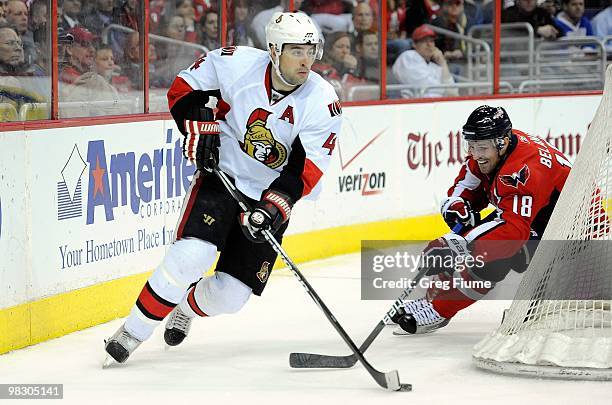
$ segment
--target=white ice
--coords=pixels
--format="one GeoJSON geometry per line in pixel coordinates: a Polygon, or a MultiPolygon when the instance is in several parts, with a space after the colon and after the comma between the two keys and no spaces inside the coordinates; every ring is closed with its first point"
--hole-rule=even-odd
{"type": "MultiPolygon", "coordinates": [[[[133,354],[127,363],[103,370],[103,341],[118,328],[123,320],[118,320],[0,356],[0,383],[64,383],[64,403],[77,404],[103,403],[152,404],[268,404],[272,403],[297,404],[429,404],[495,403],[514,404],[612,404],[612,383],[567,381],[523,378],[492,374],[475,368],[471,363],[471,348],[484,335],[495,328],[507,303],[497,301],[479,302],[461,313],[445,328],[431,335],[402,337],[392,335],[392,327],[387,327],[366,354],[373,366],[382,371],[399,370],[401,382],[413,384],[413,392],[388,392],[379,387],[360,364],[345,370],[294,370],[288,366],[288,353],[307,352],[343,355],[350,351],[290,272],[283,270],[274,272],[262,298],[253,297],[244,309],[236,315],[196,320],[186,342],[166,352],[163,342],[163,326],[133,354]]],[[[358,345],[385,312],[388,302],[360,300],[360,261],[358,253],[300,265],[304,274],[358,345]]]]}

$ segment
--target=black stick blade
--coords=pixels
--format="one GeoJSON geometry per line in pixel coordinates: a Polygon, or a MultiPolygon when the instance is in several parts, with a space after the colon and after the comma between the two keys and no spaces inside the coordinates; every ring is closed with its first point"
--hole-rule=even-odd
{"type": "Polygon", "coordinates": [[[290,353],[289,359],[290,367],[293,368],[351,368],[356,364],[357,358],[354,354],[345,356],[331,356],[307,353],[290,353]]]}

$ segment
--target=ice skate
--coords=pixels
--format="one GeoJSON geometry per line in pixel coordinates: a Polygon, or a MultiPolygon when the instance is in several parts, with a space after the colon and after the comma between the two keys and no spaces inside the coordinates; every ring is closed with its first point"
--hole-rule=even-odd
{"type": "MultiPolygon", "coordinates": [[[[397,326],[399,321],[402,317],[406,315],[406,314],[403,307],[398,307],[400,308],[397,308],[395,313],[393,316],[389,317],[385,317],[384,322],[386,326],[397,326]]],[[[404,305],[404,303],[401,304],[404,305]]]]}
{"type": "Polygon", "coordinates": [[[124,325],[122,325],[105,343],[105,352],[108,354],[103,364],[103,368],[107,368],[115,362],[120,363],[124,363],[133,352],[142,342],[131,335],[125,330],[124,325]]]}
{"type": "Polygon", "coordinates": [[[188,317],[177,305],[170,315],[165,326],[164,339],[168,346],[177,346],[183,341],[189,332],[193,318],[188,317]]]}
{"type": "Polygon", "coordinates": [[[406,302],[404,307],[405,315],[398,319],[398,323],[399,327],[393,331],[393,335],[401,335],[424,334],[432,332],[447,325],[451,320],[439,315],[430,302],[425,297],[417,300],[406,302]]]}

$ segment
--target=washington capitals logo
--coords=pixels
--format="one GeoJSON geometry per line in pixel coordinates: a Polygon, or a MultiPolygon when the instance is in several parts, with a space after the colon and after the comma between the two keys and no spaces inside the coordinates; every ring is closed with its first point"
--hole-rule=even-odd
{"type": "Polygon", "coordinates": [[[511,187],[518,188],[518,184],[526,185],[527,182],[530,176],[530,171],[526,163],[519,171],[514,173],[511,175],[504,175],[500,176],[500,181],[504,184],[511,187]]]}
{"type": "Polygon", "coordinates": [[[261,108],[257,108],[250,115],[246,125],[247,129],[244,140],[245,141],[240,143],[242,150],[250,156],[269,167],[273,169],[282,165],[285,161],[287,157],[287,150],[285,146],[277,142],[269,128],[266,127],[268,117],[272,113],[261,108]]]}

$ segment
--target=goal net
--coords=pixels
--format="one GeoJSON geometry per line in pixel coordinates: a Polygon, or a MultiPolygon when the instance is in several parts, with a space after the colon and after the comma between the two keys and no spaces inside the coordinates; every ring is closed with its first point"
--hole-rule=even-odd
{"type": "Polygon", "coordinates": [[[576,379],[612,380],[612,237],[609,218],[612,201],[612,65],[607,68],[604,94],[592,123],[536,252],[511,305],[506,311],[501,325],[474,347],[473,360],[478,367],[504,373],[576,379]]]}

